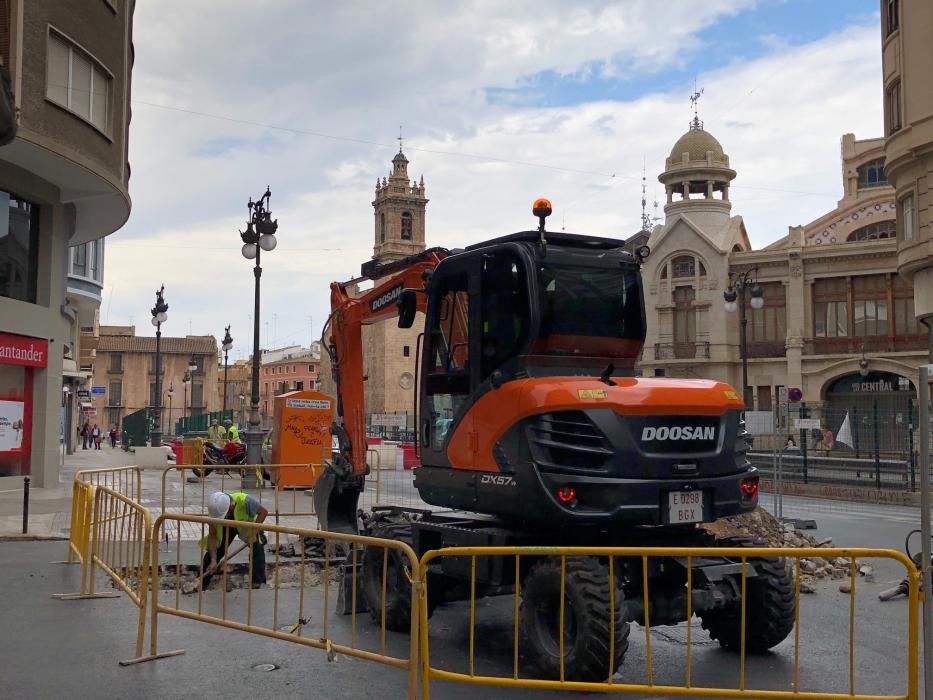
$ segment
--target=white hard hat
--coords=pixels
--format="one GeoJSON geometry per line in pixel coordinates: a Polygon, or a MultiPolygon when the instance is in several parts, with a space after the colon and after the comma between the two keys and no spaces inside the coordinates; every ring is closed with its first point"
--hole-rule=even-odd
{"type": "Polygon", "coordinates": [[[223,492],[215,492],[209,497],[208,504],[208,513],[211,518],[223,518],[228,511],[231,500],[230,496],[223,492]]]}

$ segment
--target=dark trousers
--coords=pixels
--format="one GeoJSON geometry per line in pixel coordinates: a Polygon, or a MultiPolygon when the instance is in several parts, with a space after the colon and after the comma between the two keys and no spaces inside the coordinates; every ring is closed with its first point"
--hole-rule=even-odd
{"type": "MultiPolygon", "coordinates": [[[[252,546],[252,569],[250,573],[250,579],[253,584],[266,583],[266,570],[264,544],[266,540],[263,534],[260,532],[252,546]]],[[[238,534],[235,528],[223,527],[222,536],[217,548],[217,557],[218,563],[238,534]]],[[[214,575],[222,575],[223,567],[222,562],[214,574],[205,574],[203,578],[203,587],[207,587],[214,575]]],[[[210,565],[210,552],[206,551],[203,560],[203,571],[207,571],[210,565]]]]}

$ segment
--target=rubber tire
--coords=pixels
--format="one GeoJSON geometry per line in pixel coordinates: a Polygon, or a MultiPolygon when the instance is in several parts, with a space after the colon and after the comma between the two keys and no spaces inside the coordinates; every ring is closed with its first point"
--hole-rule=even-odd
{"type": "MultiPolygon", "coordinates": [[[[386,629],[398,632],[411,632],[411,616],[412,588],[404,569],[408,559],[396,549],[388,549],[387,564],[387,580],[385,602],[385,617],[386,629]]],[[[374,623],[379,627],[382,623],[382,586],[384,555],[385,547],[367,546],[363,550],[361,558],[361,591],[363,599],[374,623]]],[[[373,525],[368,535],[375,538],[395,540],[412,545],[411,524],[383,521],[373,525]]],[[[433,610],[429,605],[429,617],[433,610]]]]}
{"type": "MultiPolygon", "coordinates": [[[[795,587],[794,576],[786,560],[782,558],[748,557],[747,563],[754,566],[757,576],[746,578],[746,653],[761,654],[781,643],[793,630],[795,619],[795,587]]],[[[702,627],[724,648],[735,651],[741,651],[741,607],[738,603],[732,608],[699,613],[702,627]]],[[[769,546],[766,541],[750,537],[730,537],[716,542],[716,546],[731,547],[760,547],[769,546]]]]}
{"type": "MultiPolygon", "coordinates": [[[[619,587],[615,592],[615,629],[613,666],[609,669],[610,623],[610,584],[607,565],[595,557],[566,557],[565,574],[565,619],[564,680],[598,682],[607,680],[620,666],[628,648],[630,627],[627,621],[623,594],[619,587]],[[568,632],[568,610],[572,615],[572,621],[568,632]]],[[[561,563],[559,558],[545,558],[536,563],[525,576],[521,591],[520,628],[520,647],[525,657],[535,668],[538,678],[560,679],[560,654],[558,632],[561,563]]]]}

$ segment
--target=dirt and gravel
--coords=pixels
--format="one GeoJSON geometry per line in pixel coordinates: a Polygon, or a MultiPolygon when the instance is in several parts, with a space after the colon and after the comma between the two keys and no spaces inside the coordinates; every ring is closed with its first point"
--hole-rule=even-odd
{"type": "MultiPolygon", "coordinates": [[[[795,529],[792,523],[783,523],[759,506],[755,511],[737,516],[726,518],[701,526],[708,532],[718,539],[736,536],[749,536],[763,539],[769,546],[778,547],[808,548],[833,546],[831,538],[819,540],[801,531],[795,529]]],[[[851,560],[844,558],[805,557],[800,559],[801,585],[801,593],[815,593],[814,583],[821,579],[845,579],[851,577],[851,560]]],[[[871,579],[873,573],[870,566],[861,566],[858,575],[871,579]]]]}

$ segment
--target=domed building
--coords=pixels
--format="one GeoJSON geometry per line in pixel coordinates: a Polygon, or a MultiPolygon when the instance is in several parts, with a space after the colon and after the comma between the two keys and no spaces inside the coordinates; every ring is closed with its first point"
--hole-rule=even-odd
{"type": "Polygon", "coordinates": [[[822,427],[837,433],[848,414],[856,451],[873,452],[877,439],[879,452],[905,454],[911,442],[909,424],[916,397],[914,376],[926,356],[927,339],[914,317],[914,296],[910,283],[898,275],[894,193],[885,177],[883,139],[856,140],[851,133],[842,137],[843,195],[835,209],[804,226],[790,226],[787,234],[760,250],[753,250],[742,216],[733,215],[729,186],[738,175],[722,143],[695,117],[687,131],[676,140],[658,178],[666,189],[665,220],[649,233],[651,254],[642,269],[646,302],[647,338],[640,366],[644,375],[713,378],[729,382],[743,392],[742,318],[746,328],[745,357],[748,377],[745,393],[750,425],[757,421],[758,432],[785,435],[794,431],[795,405],[788,405],[788,388],[801,388],[805,404],[822,427]],[[737,281],[744,275],[747,280],[744,299],[737,281]],[[872,431],[875,414],[884,430],[872,431]]]}

